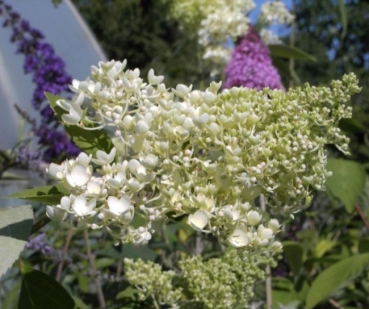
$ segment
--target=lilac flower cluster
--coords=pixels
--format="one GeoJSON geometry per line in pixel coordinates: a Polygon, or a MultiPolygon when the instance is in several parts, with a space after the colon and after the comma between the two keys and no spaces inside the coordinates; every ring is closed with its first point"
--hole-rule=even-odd
{"type": "Polygon", "coordinates": [[[273,89],[284,89],[281,79],[277,70],[273,65],[270,55],[270,52],[257,33],[254,28],[250,27],[249,31],[245,36],[241,37],[238,44],[232,54],[232,58],[226,68],[226,80],[223,88],[237,87],[241,86],[249,88],[255,88],[260,90],[266,87],[273,89]]]}
{"type": "Polygon", "coordinates": [[[0,13],[5,19],[2,27],[10,27],[13,32],[11,36],[11,42],[15,43],[17,47],[16,53],[25,55],[24,67],[25,74],[32,74],[36,88],[33,94],[32,104],[40,113],[42,117],[41,123],[38,127],[33,126],[33,131],[39,138],[39,145],[44,147],[42,156],[44,160],[49,161],[53,158],[59,158],[61,154],[68,156],[77,156],[80,150],[72,143],[67,135],[58,129],[59,123],[55,117],[52,110],[48,104],[42,104],[46,102],[44,92],[50,92],[57,95],[69,91],[68,86],[73,79],[65,72],[65,65],[62,59],[56,55],[52,46],[46,42],[43,41],[44,37],[40,31],[31,27],[28,21],[22,19],[19,14],[13,11],[11,7],[0,0],[0,13]]]}

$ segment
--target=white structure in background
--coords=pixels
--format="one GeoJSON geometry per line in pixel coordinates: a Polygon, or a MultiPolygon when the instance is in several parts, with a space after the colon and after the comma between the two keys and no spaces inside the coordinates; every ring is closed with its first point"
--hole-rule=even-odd
{"type": "MultiPolygon", "coordinates": [[[[57,55],[63,59],[66,65],[66,71],[74,78],[82,80],[89,75],[91,65],[96,64],[100,61],[106,61],[106,57],[94,36],[70,0],[64,0],[57,8],[53,5],[51,0],[4,0],[12,6],[14,10],[20,14],[22,18],[29,21],[31,27],[39,30],[45,35],[45,41],[53,46],[57,55]]],[[[35,88],[31,75],[25,75],[23,71],[24,55],[15,54],[16,44],[10,43],[11,29],[2,27],[3,20],[0,16],[0,149],[4,150],[13,147],[21,136],[25,134],[27,129],[20,129],[21,118],[14,108],[14,103],[18,104],[24,110],[39,120],[39,115],[33,108],[31,104],[32,95],[35,88]]]]}

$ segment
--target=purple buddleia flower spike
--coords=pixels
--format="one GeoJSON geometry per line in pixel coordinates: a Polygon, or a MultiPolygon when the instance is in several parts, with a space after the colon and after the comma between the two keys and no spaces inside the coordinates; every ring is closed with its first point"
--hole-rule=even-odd
{"type": "Polygon", "coordinates": [[[19,146],[21,147],[17,147],[14,151],[14,156],[15,162],[16,162],[23,167],[24,167],[30,170],[40,173],[40,174],[44,172],[45,170],[44,162],[42,161],[40,152],[34,151],[32,151],[29,147],[25,146],[19,146]]]}
{"type": "Polygon", "coordinates": [[[25,247],[25,249],[36,251],[45,256],[57,256],[57,253],[55,249],[45,241],[44,240],[44,239],[46,235],[43,233],[29,240],[25,247]]]}
{"type": "Polygon", "coordinates": [[[65,156],[72,157],[77,156],[80,151],[70,140],[66,133],[59,129],[59,123],[47,102],[45,97],[44,92],[49,92],[56,95],[65,93],[69,91],[68,85],[72,83],[72,78],[65,72],[65,65],[63,61],[55,52],[52,46],[44,41],[44,35],[38,30],[31,27],[28,21],[22,19],[18,13],[14,12],[10,6],[0,0],[0,16],[6,18],[2,26],[12,28],[12,34],[10,39],[16,46],[16,53],[24,55],[24,73],[32,75],[32,79],[36,87],[32,99],[32,104],[40,113],[42,117],[41,123],[37,127],[33,125],[31,130],[40,138],[38,142],[42,149],[42,159],[46,161],[61,159],[65,156]]]}
{"type": "Polygon", "coordinates": [[[281,79],[277,70],[272,63],[269,50],[253,27],[250,27],[248,33],[240,39],[232,54],[232,58],[226,68],[226,80],[223,88],[240,87],[255,88],[258,90],[268,87],[272,89],[284,89],[281,79]]]}

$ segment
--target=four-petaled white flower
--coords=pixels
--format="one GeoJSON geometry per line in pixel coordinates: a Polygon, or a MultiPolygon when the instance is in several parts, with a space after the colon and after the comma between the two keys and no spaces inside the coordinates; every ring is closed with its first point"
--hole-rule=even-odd
{"type": "Polygon", "coordinates": [[[52,163],[51,163],[47,169],[48,174],[55,179],[60,180],[61,180],[64,178],[66,170],[66,164],[64,163],[60,165],[59,165],[52,163]]]}
{"type": "Polygon", "coordinates": [[[108,155],[106,152],[99,150],[96,153],[96,158],[98,159],[92,159],[92,160],[95,164],[102,165],[106,165],[110,164],[114,160],[116,153],[116,149],[114,146],[108,155]]]}
{"type": "Polygon", "coordinates": [[[48,217],[52,220],[57,222],[61,222],[65,220],[66,219],[68,214],[67,211],[60,207],[60,205],[55,206],[51,206],[49,204],[46,208],[46,213],[48,217]]]}
{"type": "Polygon", "coordinates": [[[148,173],[146,169],[138,160],[134,159],[131,159],[128,164],[128,168],[131,173],[135,175],[138,181],[144,183],[150,182],[155,176],[156,175],[152,173],[148,173]]]}
{"type": "Polygon", "coordinates": [[[256,211],[252,210],[247,213],[247,220],[249,224],[253,226],[258,224],[261,220],[261,215],[256,211]]]}
{"type": "Polygon", "coordinates": [[[62,119],[66,124],[71,125],[75,125],[79,123],[82,118],[82,111],[81,106],[84,100],[84,94],[82,91],[78,96],[74,96],[71,101],[59,100],[58,100],[56,104],[63,109],[68,112],[68,114],[64,114],[62,115],[62,119]]]}
{"type": "Polygon", "coordinates": [[[72,168],[69,173],[67,173],[66,177],[68,184],[72,187],[79,187],[83,186],[87,184],[91,177],[91,171],[89,167],[86,167],[80,164],[75,164],[72,168]]]}
{"type": "Polygon", "coordinates": [[[46,213],[49,218],[54,221],[60,222],[64,220],[67,216],[67,213],[64,211],[55,207],[51,206],[48,205],[46,208],[46,213]]]}
{"type": "Polygon", "coordinates": [[[92,216],[96,214],[95,207],[96,205],[96,201],[97,200],[93,199],[88,202],[84,196],[78,196],[76,197],[75,197],[72,205],[72,209],[73,209],[77,216],[82,217],[88,216],[92,216]]]}
{"type": "Polygon", "coordinates": [[[271,219],[268,224],[268,228],[272,230],[274,232],[272,233],[277,233],[280,229],[280,225],[277,219],[271,219]]]}
{"type": "Polygon", "coordinates": [[[120,172],[113,178],[111,178],[106,182],[110,183],[108,184],[115,188],[120,188],[124,184],[126,180],[125,174],[124,172],[120,172]]]}
{"type": "Polygon", "coordinates": [[[208,223],[208,216],[206,212],[202,210],[197,210],[194,214],[190,214],[188,217],[188,224],[192,227],[197,230],[203,230],[208,223]]]}
{"type": "Polygon", "coordinates": [[[273,236],[273,230],[269,229],[270,228],[266,228],[262,225],[259,225],[258,229],[257,230],[257,234],[258,238],[262,240],[266,240],[272,238],[273,236]]]}
{"type": "Polygon", "coordinates": [[[126,196],[124,196],[119,199],[117,197],[113,196],[109,196],[107,202],[109,207],[108,212],[104,213],[110,218],[116,219],[121,221],[125,224],[129,224],[133,218],[134,213],[134,209],[129,198],[126,196]]]}
{"type": "Polygon", "coordinates": [[[250,242],[250,234],[247,229],[247,228],[243,226],[238,226],[229,237],[228,239],[228,243],[232,246],[238,248],[247,246],[250,242]]]}

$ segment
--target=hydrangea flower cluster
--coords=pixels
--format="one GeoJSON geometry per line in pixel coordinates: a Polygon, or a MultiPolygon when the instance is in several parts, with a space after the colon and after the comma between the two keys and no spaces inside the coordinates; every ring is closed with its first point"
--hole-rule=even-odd
{"type": "Polygon", "coordinates": [[[125,267],[125,275],[130,284],[139,290],[139,297],[143,300],[150,297],[159,305],[168,305],[172,308],[187,308],[191,304],[197,304],[199,308],[212,309],[234,308],[236,305],[246,308],[254,295],[254,285],[256,281],[264,279],[266,273],[261,269],[267,265],[276,265],[272,257],[268,257],[264,254],[243,255],[233,249],[227,250],[223,256],[219,258],[214,258],[204,261],[201,256],[187,257],[183,259],[179,262],[180,271],[176,274],[172,271],[163,271],[159,265],[151,262],[145,262],[141,260],[134,261],[130,259],[125,259],[124,263],[125,267]],[[187,291],[186,296],[183,292],[183,288],[187,291]]]}
{"type": "Polygon", "coordinates": [[[253,27],[250,27],[248,33],[240,39],[232,54],[232,59],[228,64],[226,68],[226,80],[223,88],[237,87],[241,86],[249,88],[254,88],[261,90],[265,87],[273,89],[284,89],[277,69],[273,66],[269,50],[263,42],[253,27]]]}
{"type": "MultiPolygon", "coordinates": [[[[236,42],[238,38],[247,33],[251,21],[247,15],[255,8],[255,4],[253,0],[189,0],[182,1],[171,1],[171,15],[185,28],[197,33],[199,44],[205,48],[203,59],[209,59],[217,65],[224,65],[230,60],[231,48],[227,48],[230,42],[236,42]]],[[[288,24],[293,21],[293,17],[282,1],[274,1],[263,4],[259,18],[258,23],[264,27],[268,27],[273,23],[288,24]]],[[[266,44],[275,43],[277,39],[269,29],[263,29],[263,39],[267,39],[266,44]]]]}
{"type": "Polygon", "coordinates": [[[117,242],[147,243],[152,233],[152,222],[160,218],[187,216],[188,222],[194,229],[218,236],[221,242],[234,246],[258,250],[272,245],[274,235],[278,232],[280,225],[276,218],[263,223],[261,212],[255,201],[263,192],[268,204],[285,214],[293,213],[311,200],[311,189],[323,189],[325,180],[331,174],[325,168],[327,159],[324,149],[324,144],[334,144],[344,152],[348,152],[348,138],[341,133],[337,126],[339,119],[351,117],[351,108],[344,105],[359,90],[356,77],[352,74],[344,76],[342,81],[333,81],[331,87],[312,87],[308,85],[287,91],[264,89],[260,92],[254,89],[234,88],[217,93],[222,84],[213,82],[205,91],[192,90],[192,86],[177,85],[176,89],[167,89],[163,81],[163,76],[156,76],[151,69],[148,74],[148,83],[140,79],[140,70],[125,70],[126,62],[112,61],[91,67],[91,77],[83,81],[74,80],[71,89],[77,94],[70,100],[58,99],[57,104],[67,112],[62,117],[65,124],[89,130],[105,128],[114,134],[115,147],[109,153],[99,150],[94,158],[82,152],[75,160],[65,161],[62,165],[51,164],[48,173],[63,184],[68,193],[57,206],[47,206],[47,214],[52,219],[74,227],[106,228],[117,242]]]}
{"type": "Polygon", "coordinates": [[[11,42],[17,45],[16,53],[25,55],[24,70],[25,74],[32,74],[36,88],[33,94],[32,103],[35,109],[39,110],[42,117],[40,125],[36,126],[32,125],[32,129],[39,138],[39,144],[45,147],[43,155],[43,159],[49,162],[54,158],[56,158],[63,154],[74,157],[81,151],[71,142],[65,133],[57,129],[59,123],[55,117],[52,110],[48,104],[45,105],[45,99],[44,92],[46,91],[55,94],[62,94],[69,90],[68,86],[73,79],[65,72],[65,65],[63,61],[55,52],[53,48],[49,43],[45,42],[43,34],[38,30],[31,27],[28,21],[22,19],[18,13],[14,11],[11,6],[5,4],[4,1],[0,0],[0,16],[4,16],[5,20],[3,26],[12,28],[11,42]]]}

